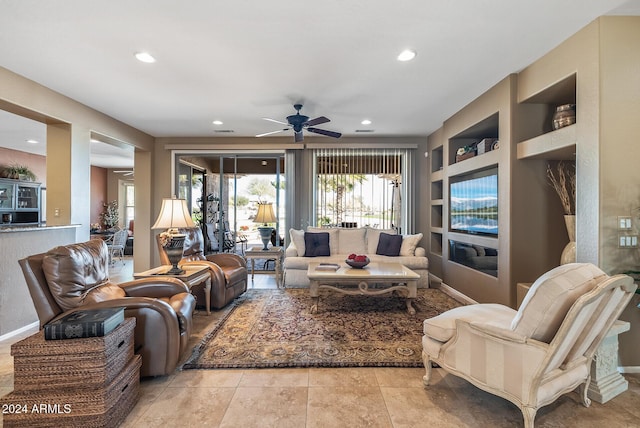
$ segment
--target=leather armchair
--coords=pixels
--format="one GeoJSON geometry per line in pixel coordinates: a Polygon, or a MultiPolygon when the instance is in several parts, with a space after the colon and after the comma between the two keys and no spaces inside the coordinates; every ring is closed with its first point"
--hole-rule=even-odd
{"type": "MultiPolygon", "coordinates": [[[[186,234],[184,245],[183,257],[179,265],[187,264],[200,265],[206,265],[209,269],[211,276],[211,307],[217,309],[222,308],[247,290],[248,272],[245,259],[235,254],[223,253],[204,255],[204,238],[200,228],[184,228],[178,230],[180,234],[186,234]]],[[[199,305],[204,305],[205,294],[203,286],[194,286],[191,292],[195,295],[199,305]]],[[[161,262],[164,266],[171,264],[159,241],[159,235],[156,235],[161,262]]]]}
{"type": "Polygon", "coordinates": [[[171,374],[177,366],[181,355],[186,350],[192,327],[192,316],[195,306],[195,300],[184,283],[176,278],[147,278],[114,285],[109,281],[108,274],[109,251],[103,240],[92,240],[87,242],[56,247],[49,251],[19,260],[31,296],[42,327],[47,323],[78,309],[91,309],[107,307],[125,307],[125,317],[136,317],[134,351],[142,357],[141,376],[154,376],[171,374]]]}
{"type": "Polygon", "coordinates": [[[518,311],[499,304],[477,304],[456,308],[424,321],[423,356],[426,373],[423,380],[426,387],[431,383],[431,362],[436,363],[447,372],[465,379],[483,390],[511,401],[522,410],[525,428],[533,428],[536,410],[555,401],[558,397],[579,387],[582,401],[586,408],[591,404],[586,392],[590,381],[590,367],[595,352],[609,330],[631,299],[636,288],[631,277],[624,275],[609,276],[592,264],[573,263],[558,267],[541,276],[531,287],[518,311]]]}

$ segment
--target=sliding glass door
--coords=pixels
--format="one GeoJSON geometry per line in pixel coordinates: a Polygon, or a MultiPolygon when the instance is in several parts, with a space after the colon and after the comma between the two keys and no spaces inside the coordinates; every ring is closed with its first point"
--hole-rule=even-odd
{"type": "Polygon", "coordinates": [[[277,229],[272,241],[277,245],[284,245],[285,205],[284,154],[222,154],[208,153],[179,156],[181,160],[191,165],[193,174],[193,164],[202,167],[202,187],[198,197],[192,186],[181,184],[184,180],[181,173],[182,167],[178,167],[178,189],[186,189],[179,194],[188,200],[195,220],[202,227],[205,238],[205,251],[209,253],[214,252],[232,252],[242,254],[248,247],[262,245],[257,228],[260,224],[254,222],[259,202],[272,204],[277,222],[269,225],[277,229]],[[199,215],[195,215],[198,208],[202,211],[199,215]],[[194,203],[199,198],[200,203],[194,203]]]}

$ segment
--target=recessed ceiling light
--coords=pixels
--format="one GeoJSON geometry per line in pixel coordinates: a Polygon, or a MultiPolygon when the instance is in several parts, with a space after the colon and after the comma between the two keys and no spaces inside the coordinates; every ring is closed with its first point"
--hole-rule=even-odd
{"type": "Polygon", "coordinates": [[[409,61],[415,58],[417,54],[414,50],[413,50],[408,49],[403,51],[398,55],[397,60],[400,61],[409,61]]]}
{"type": "Polygon", "coordinates": [[[223,124],[224,123],[220,120],[215,120],[212,122],[213,124],[218,126],[223,124]]]}
{"type": "Polygon", "coordinates": [[[147,63],[154,63],[157,61],[156,60],[150,53],[146,52],[139,52],[135,54],[135,56],[139,61],[147,63]]]}
{"type": "Polygon", "coordinates": [[[27,143],[34,144],[39,144],[39,141],[38,141],[34,139],[30,139],[26,140],[27,143]]]}
{"type": "Polygon", "coordinates": [[[372,121],[368,119],[365,119],[361,121],[361,124],[364,125],[369,125],[373,122],[372,121]]]}

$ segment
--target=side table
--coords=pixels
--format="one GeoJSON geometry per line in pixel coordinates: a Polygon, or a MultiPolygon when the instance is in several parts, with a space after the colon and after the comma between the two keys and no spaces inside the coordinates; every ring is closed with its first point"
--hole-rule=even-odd
{"type": "Polygon", "coordinates": [[[134,273],[134,278],[137,279],[162,276],[172,277],[182,280],[189,288],[191,290],[193,286],[204,283],[205,285],[205,306],[207,315],[210,315],[211,293],[211,276],[206,266],[190,265],[184,265],[180,267],[184,270],[184,273],[178,275],[168,274],[166,273],[173,267],[168,265],[158,267],[139,273],[134,273]]]}
{"type": "Polygon", "coordinates": [[[246,250],[244,256],[247,261],[251,260],[251,279],[254,280],[255,266],[255,259],[260,259],[275,260],[276,283],[279,288],[281,286],[283,277],[282,268],[282,259],[284,254],[283,247],[277,247],[273,246],[265,250],[259,246],[255,246],[246,250]]]}

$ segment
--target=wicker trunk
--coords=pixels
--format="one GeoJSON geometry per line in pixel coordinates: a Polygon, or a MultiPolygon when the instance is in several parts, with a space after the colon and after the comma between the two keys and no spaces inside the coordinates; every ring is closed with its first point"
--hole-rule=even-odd
{"type": "Polygon", "coordinates": [[[135,326],[135,318],[129,318],[107,336],[83,339],[45,340],[42,331],[11,346],[14,359],[14,391],[0,399],[4,410],[3,421],[5,427],[115,427],[122,423],[137,401],[139,393],[139,377],[141,357],[133,354],[133,330],[135,326]]]}

